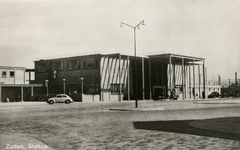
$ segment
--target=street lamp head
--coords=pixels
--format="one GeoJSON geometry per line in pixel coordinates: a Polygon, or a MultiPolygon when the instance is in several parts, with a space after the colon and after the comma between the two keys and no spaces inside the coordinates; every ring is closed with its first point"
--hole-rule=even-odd
{"type": "Polygon", "coordinates": [[[62,80],[65,82],[65,79],[62,80]]]}
{"type": "Polygon", "coordinates": [[[84,79],[82,76],[81,80],[83,81],[84,79]]]}
{"type": "Polygon", "coordinates": [[[142,25],[145,25],[144,21],[143,20],[142,25]]]}
{"type": "Polygon", "coordinates": [[[120,27],[123,27],[121,22],[120,27]]]}

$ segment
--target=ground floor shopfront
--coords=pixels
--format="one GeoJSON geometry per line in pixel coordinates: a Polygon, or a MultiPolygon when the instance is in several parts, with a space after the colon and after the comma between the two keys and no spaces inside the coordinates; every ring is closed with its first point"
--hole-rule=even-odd
{"type": "Polygon", "coordinates": [[[3,102],[9,101],[10,102],[19,102],[27,100],[30,100],[31,96],[32,96],[36,93],[42,93],[43,87],[43,85],[41,84],[1,84],[0,87],[0,101],[3,102]]]}

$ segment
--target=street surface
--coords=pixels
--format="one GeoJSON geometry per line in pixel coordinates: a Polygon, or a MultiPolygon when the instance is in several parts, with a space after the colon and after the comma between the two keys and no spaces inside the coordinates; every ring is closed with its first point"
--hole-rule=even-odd
{"type": "Polygon", "coordinates": [[[215,100],[163,101],[139,101],[139,108],[135,108],[135,102],[119,102],[109,103],[105,102],[89,103],[58,104],[50,105],[43,102],[33,102],[3,103],[0,104],[0,149],[29,149],[55,149],[59,150],[76,149],[130,149],[166,149],[194,149],[225,150],[240,149],[240,131],[238,123],[240,127],[240,99],[213,99],[215,100]],[[226,118],[235,123],[234,128],[224,126],[226,118]],[[222,124],[221,130],[217,129],[213,126],[217,121],[222,124]],[[220,119],[223,118],[224,120],[211,121],[212,118],[220,119]],[[227,132],[222,132],[223,128],[227,132]]]}

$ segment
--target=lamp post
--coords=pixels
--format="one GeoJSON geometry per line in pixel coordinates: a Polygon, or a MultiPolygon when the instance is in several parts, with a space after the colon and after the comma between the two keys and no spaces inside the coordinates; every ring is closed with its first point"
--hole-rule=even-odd
{"type": "Polygon", "coordinates": [[[63,79],[63,94],[65,94],[65,79],[63,79]]]}
{"type": "Polygon", "coordinates": [[[134,29],[134,51],[135,61],[134,59],[135,65],[135,77],[136,87],[135,85],[136,89],[135,87],[136,93],[135,91],[136,95],[135,105],[136,109],[138,107],[137,92],[137,65],[136,61],[137,63],[136,58],[136,28],[138,27],[139,30],[140,26],[141,25],[145,25],[144,22],[144,20],[142,21],[135,26],[132,26],[123,22],[122,21],[120,27],[124,27],[121,25],[125,25],[134,29]]]}
{"type": "Polygon", "coordinates": [[[46,80],[45,81],[45,85],[47,89],[47,97],[48,95],[48,82],[50,81],[46,80]]]}
{"type": "Polygon", "coordinates": [[[83,103],[83,84],[84,78],[82,76],[81,81],[81,89],[82,101],[83,103]]]}

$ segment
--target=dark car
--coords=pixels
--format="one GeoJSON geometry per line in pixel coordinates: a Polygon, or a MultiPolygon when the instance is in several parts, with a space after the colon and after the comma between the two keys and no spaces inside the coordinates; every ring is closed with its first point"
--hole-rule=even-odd
{"type": "Polygon", "coordinates": [[[209,96],[208,94],[208,98],[220,98],[221,97],[219,93],[220,92],[212,92],[209,96]]]}

